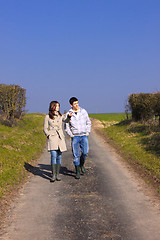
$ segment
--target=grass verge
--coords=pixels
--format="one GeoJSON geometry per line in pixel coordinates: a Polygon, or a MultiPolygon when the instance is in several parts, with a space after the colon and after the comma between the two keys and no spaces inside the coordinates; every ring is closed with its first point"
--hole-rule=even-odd
{"type": "Polygon", "coordinates": [[[38,158],[44,150],[45,144],[45,137],[43,133],[44,114],[26,114],[22,119],[18,121],[17,126],[13,127],[13,128],[5,126],[0,123],[0,200],[7,193],[11,191],[18,184],[25,178],[26,174],[25,167],[25,163],[27,163],[38,158]]]}
{"type": "Polygon", "coordinates": [[[99,129],[107,138],[123,157],[125,159],[131,164],[138,168],[140,174],[146,178],[147,183],[151,183],[151,181],[155,183],[158,191],[160,194],[160,128],[157,123],[151,124],[134,122],[130,120],[125,120],[114,123],[120,115],[119,114],[116,116],[109,114],[107,120],[107,114],[99,116],[94,115],[90,114],[90,117],[96,118],[100,120],[103,124],[105,128],[99,129]]]}

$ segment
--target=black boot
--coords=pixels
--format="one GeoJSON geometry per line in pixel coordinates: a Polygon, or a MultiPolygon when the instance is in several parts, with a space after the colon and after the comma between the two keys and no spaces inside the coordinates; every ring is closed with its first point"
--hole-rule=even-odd
{"type": "Polygon", "coordinates": [[[51,176],[50,182],[54,182],[56,178],[56,164],[51,164],[52,178],[51,176]]]}
{"type": "Polygon", "coordinates": [[[80,165],[80,167],[82,175],[84,175],[86,172],[86,168],[85,170],[84,164],[82,165],[80,165]]]}
{"type": "Polygon", "coordinates": [[[75,179],[76,177],[76,179],[80,179],[80,166],[78,164],[76,167],[75,165],[76,173],[75,179]]]}
{"type": "Polygon", "coordinates": [[[84,175],[85,172],[86,174],[86,170],[84,166],[84,161],[82,161],[81,157],[80,160],[80,167],[82,175],[84,175]]]}
{"type": "Polygon", "coordinates": [[[61,181],[61,179],[59,175],[60,170],[61,166],[61,164],[56,164],[56,179],[57,181],[61,181]]]}

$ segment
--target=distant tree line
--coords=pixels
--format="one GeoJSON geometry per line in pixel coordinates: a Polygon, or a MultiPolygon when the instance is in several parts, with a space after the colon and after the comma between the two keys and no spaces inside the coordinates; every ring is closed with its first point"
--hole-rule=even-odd
{"type": "Polygon", "coordinates": [[[134,93],[130,95],[129,96],[128,100],[130,109],[132,113],[132,119],[134,119],[136,121],[146,121],[150,119],[154,119],[155,117],[159,117],[159,125],[160,123],[160,92],[156,92],[158,93],[144,93],[134,94],[134,93]]]}
{"type": "Polygon", "coordinates": [[[26,90],[18,85],[12,85],[0,84],[0,116],[1,122],[5,123],[8,125],[12,126],[14,122],[15,119],[19,119],[24,111],[25,111],[26,99],[26,90]]]}

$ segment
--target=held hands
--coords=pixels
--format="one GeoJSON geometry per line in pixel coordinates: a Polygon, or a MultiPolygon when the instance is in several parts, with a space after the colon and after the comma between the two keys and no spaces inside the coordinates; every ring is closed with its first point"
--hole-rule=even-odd
{"type": "Polygon", "coordinates": [[[73,114],[71,111],[67,116],[67,118],[72,119],[70,118],[74,115],[73,114]]]}
{"type": "Polygon", "coordinates": [[[72,117],[73,115],[72,111],[71,113],[68,114],[69,117],[72,117]]]}

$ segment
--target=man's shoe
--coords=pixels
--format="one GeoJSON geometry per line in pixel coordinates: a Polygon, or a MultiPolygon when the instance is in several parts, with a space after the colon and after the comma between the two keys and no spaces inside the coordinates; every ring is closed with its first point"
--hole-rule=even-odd
{"type": "Polygon", "coordinates": [[[80,179],[80,166],[78,164],[76,167],[75,165],[76,173],[75,179],[80,179]]]}
{"type": "Polygon", "coordinates": [[[86,170],[83,164],[82,167],[80,164],[80,167],[82,175],[84,175],[86,172],[86,170]]]}

